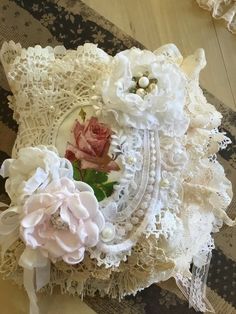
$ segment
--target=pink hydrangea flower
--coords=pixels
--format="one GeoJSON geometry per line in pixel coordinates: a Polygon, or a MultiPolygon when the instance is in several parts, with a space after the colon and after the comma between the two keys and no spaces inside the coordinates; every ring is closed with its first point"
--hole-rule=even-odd
{"type": "Polygon", "coordinates": [[[44,256],[55,262],[61,259],[70,264],[76,264],[82,261],[84,257],[85,248],[96,246],[99,240],[99,234],[104,227],[104,218],[99,209],[98,202],[91,187],[85,183],[81,182],[77,182],[67,178],[62,178],[51,182],[44,190],[32,195],[27,199],[23,208],[24,217],[21,222],[21,236],[26,245],[33,249],[39,249],[44,256]]]}

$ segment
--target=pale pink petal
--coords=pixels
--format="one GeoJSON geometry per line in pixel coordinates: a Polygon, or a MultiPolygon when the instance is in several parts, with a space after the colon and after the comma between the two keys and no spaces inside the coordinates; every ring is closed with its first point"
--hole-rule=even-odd
{"type": "Polygon", "coordinates": [[[21,236],[26,245],[34,249],[42,245],[39,238],[34,233],[34,228],[26,228],[28,229],[21,228],[20,231],[21,236]]]}
{"type": "Polygon", "coordinates": [[[85,183],[81,181],[75,181],[75,185],[76,189],[80,191],[81,192],[87,191],[90,192],[94,193],[94,192],[91,186],[86,183],[85,183]]]}
{"type": "Polygon", "coordinates": [[[56,199],[55,201],[50,204],[50,207],[49,205],[46,209],[45,207],[45,212],[47,215],[51,215],[55,213],[60,207],[62,203],[62,200],[58,200],[56,199]]]}
{"type": "Polygon", "coordinates": [[[69,264],[77,264],[81,262],[83,260],[84,256],[85,249],[86,248],[82,247],[80,248],[74,252],[69,254],[64,255],[63,258],[64,261],[69,264]]]}
{"type": "Polygon", "coordinates": [[[74,193],[75,189],[75,185],[73,181],[70,179],[65,177],[60,180],[61,182],[61,188],[66,188],[69,192],[74,193]]]}
{"type": "Polygon", "coordinates": [[[77,219],[85,219],[89,218],[89,211],[88,213],[87,208],[84,207],[80,200],[78,193],[73,196],[69,198],[68,205],[69,208],[73,214],[77,219]]]}
{"type": "Polygon", "coordinates": [[[69,211],[66,204],[62,204],[60,207],[60,216],[63,221],[69,225],[71,220],[70,218],[69,211]]]}
{"type": "Polygon", "coordinates": [[[60,180],[54,180],[48,184],[45,190],[49,193],[52,193],[61,189],[61,184],[60,180]]]}
{"type": "Polygon", "coordinates": [[[42,219],[44,215],[44,211],[43,209],[39,209],[35,211],[34,211],[27,215],[22,219],[21,224],[24,228],[30,228],[36,226],[42,219]]]}
{"type": "Polygon", "coordinates": [[[72,233],[76,233],[76,229],[78,224],[77,220],[73,217],[69,210],[68,211],[67,205],[63,204],[60,209],[60,216],[63,221],[68,224],[69,228],[72,233]]]}
{"type": "Polygon", "coordinates": [[[65,253],[64,251],[58,244],[55,240],[49,240],[41,247],[46,250],[47,250],[50,256],[50,258],[56,259],[61,257],[65,253]]]}
{"type": "Polygon", "coordinates": [[[39,194],[35,194],[28,198],[25,203],[24,207],[24,211],[27,213],[29,213],[41,208],[45,208],[55,201],[55,199],[53,196],[53,195],[46,193],[41,193],[39,194]]]}
{"type": "Polygon", "coordinates": [[[97,225],[89,220],[84,223],[84,227],[87,234],[87,237],[86,237],[84,242],[85,246],[91,247],[95,246],[98,242],[99,236],[99,230],[97,225]]]}
{"type": "Polygon", "coordinates": [[[80,240],[80,242],[84,244],[85,241],[87,237],[88,236],[85,228],[84,223],[82,220],[80,220],[79,225],[77,229],[77,234],[80,240]]]}
{"type": "Polygon", "coordinates": [[[98,211],[96,217],[95,215],[92,220],[98,227],[100,233],[103,229],[105,225],[105,221],[104,217],[100,211],[98,211]]]}
{"type": "Polygon", "coordinates": [[[55,239],[58,245],[66,252],[72,252],[76,250],[80,245],[79,244],[79,240],[78,236],[67,231],[63,231],[61,230],[55,232],[55,239]]]}
{"type": "Polygon", "coordinates": [[[84,191],[86,192],[80,192],[80,198],[81,202],[87,210],[88,211],[91,218],[92,218],[97,214],[99,205],[98,206],[98,202],[95,196],[89,192],[84,191]]]}
{"type": "Polygon", "coordinates": [[[49,224],[51,223],[47,221],[43,221],[45,222],[43,223],[38,226],[37,227],[37,232],[40,238],[42,238],[42,241],[47,241],[47,239],[53,239],[54,235],[54,231],[55,231],[53,227],[49,224]]]}

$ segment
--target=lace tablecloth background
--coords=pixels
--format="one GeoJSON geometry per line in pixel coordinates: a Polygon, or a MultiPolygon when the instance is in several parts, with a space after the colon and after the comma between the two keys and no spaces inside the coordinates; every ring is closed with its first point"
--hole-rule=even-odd
{"type": "MultiPolygon", "coordinates": [[[[64,44],[66,48],[74,48],[86,42],[93,42],[110,54],[135,46],[142,47],[139,43],[123,33],[109,22],[78,0],[50,0],[46,1],[34,0],[0,0],[0,46],[4,40],[12,40],[21,42],[22,46],[26,47],[38,44],[43,46],[50,45],[64,44]]],[[[217,313],[236,314],[236,228],[228,228],[224,227],[220,234],[215,234],[216,250],[214,251],[209,273],[207,290],[209,299],[212,303],[217,313]]],[[[154,285],[137,294],[137,297],[129,297],[122,301],[104,299],[100,298],[88,298],[84,300],[95,312],[103,314],[136,314],[173,313],[178,314],[195,313],[183,299],[177,297],[173,292],[177,292],[175,285],[171,281],[160,286],[154,285]]],[[[17,130],[17,126],[12,117],[12,113],[7,104],[7,96],[10,92],[1,66],[0,71],[0,163],[10,156],[17,130]]],[[[217,100],[214,96],[204,91],[210,103],[214,104],[223,115],[223,128],[233,143],[220,157],[228,176],[233,183],[235,196],[236,194],[236,114],[217,100]]],[[[4,189],[4,180],[0,178],[0,200],[3,201],[6,197],[4,189]]],[[[236,206],[236,200],[234,199],[229,210],[234,215],[233,210],[236,206]]],[[[4,314],[9,312],[0,312],[4,314]]]]}

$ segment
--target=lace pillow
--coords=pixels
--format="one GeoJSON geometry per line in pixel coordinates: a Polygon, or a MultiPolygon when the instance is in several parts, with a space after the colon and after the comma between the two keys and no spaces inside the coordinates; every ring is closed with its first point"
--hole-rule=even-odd
{"type": "Polygon", "coordinates": [[[7,177],[6,188],[12,204],[0,214],[0,229],[2,250],[1,272],[25,286],[29,296],[31,313],[38,313],[35,291],[60,286],[62,292],[81,295],[93,295],[98,292],[101,296],[122,297],[136,292],[150,285],[173,277],[194,308],[203,312],[212,309],[204,294],[204,282],[214,243],[211,234],[219,230],[223,223],[230,225],[236,224],[224,213],[232,198],[231,185],[216,157],[216,153],[231,142],[219,129],[221,114],[207,102],[199,86],[199,73],[206,63],[203,50],[199,49],[195,54],[184,59],[174,44],[166,45],[153,52],[134,48],[119,53],[113,58],[93,44],[86,44],[74,50],[66,50],[63,46],[43,48],[39,46],[26,49],[12,42],[2,44],[1,58],[13,95],[9,97],[9,105],[13,110],[19,128],[11,159],[4,161],[0,175],[7,177]],[[193,262],[192,273],[189,268],[193,262]]]}

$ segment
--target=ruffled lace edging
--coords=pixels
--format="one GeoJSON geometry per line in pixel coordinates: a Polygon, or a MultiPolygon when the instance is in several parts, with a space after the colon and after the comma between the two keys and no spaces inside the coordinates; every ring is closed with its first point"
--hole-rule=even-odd
{"type": "Polygon", "coordinates": [[[196,0],[200,7],[207,10],[212,11],[212,16],[217,19],[223,19],[227,22],[227,26],[228,30],[234,34],[236,34],[236,1],[234,0],[196,0]]]}

